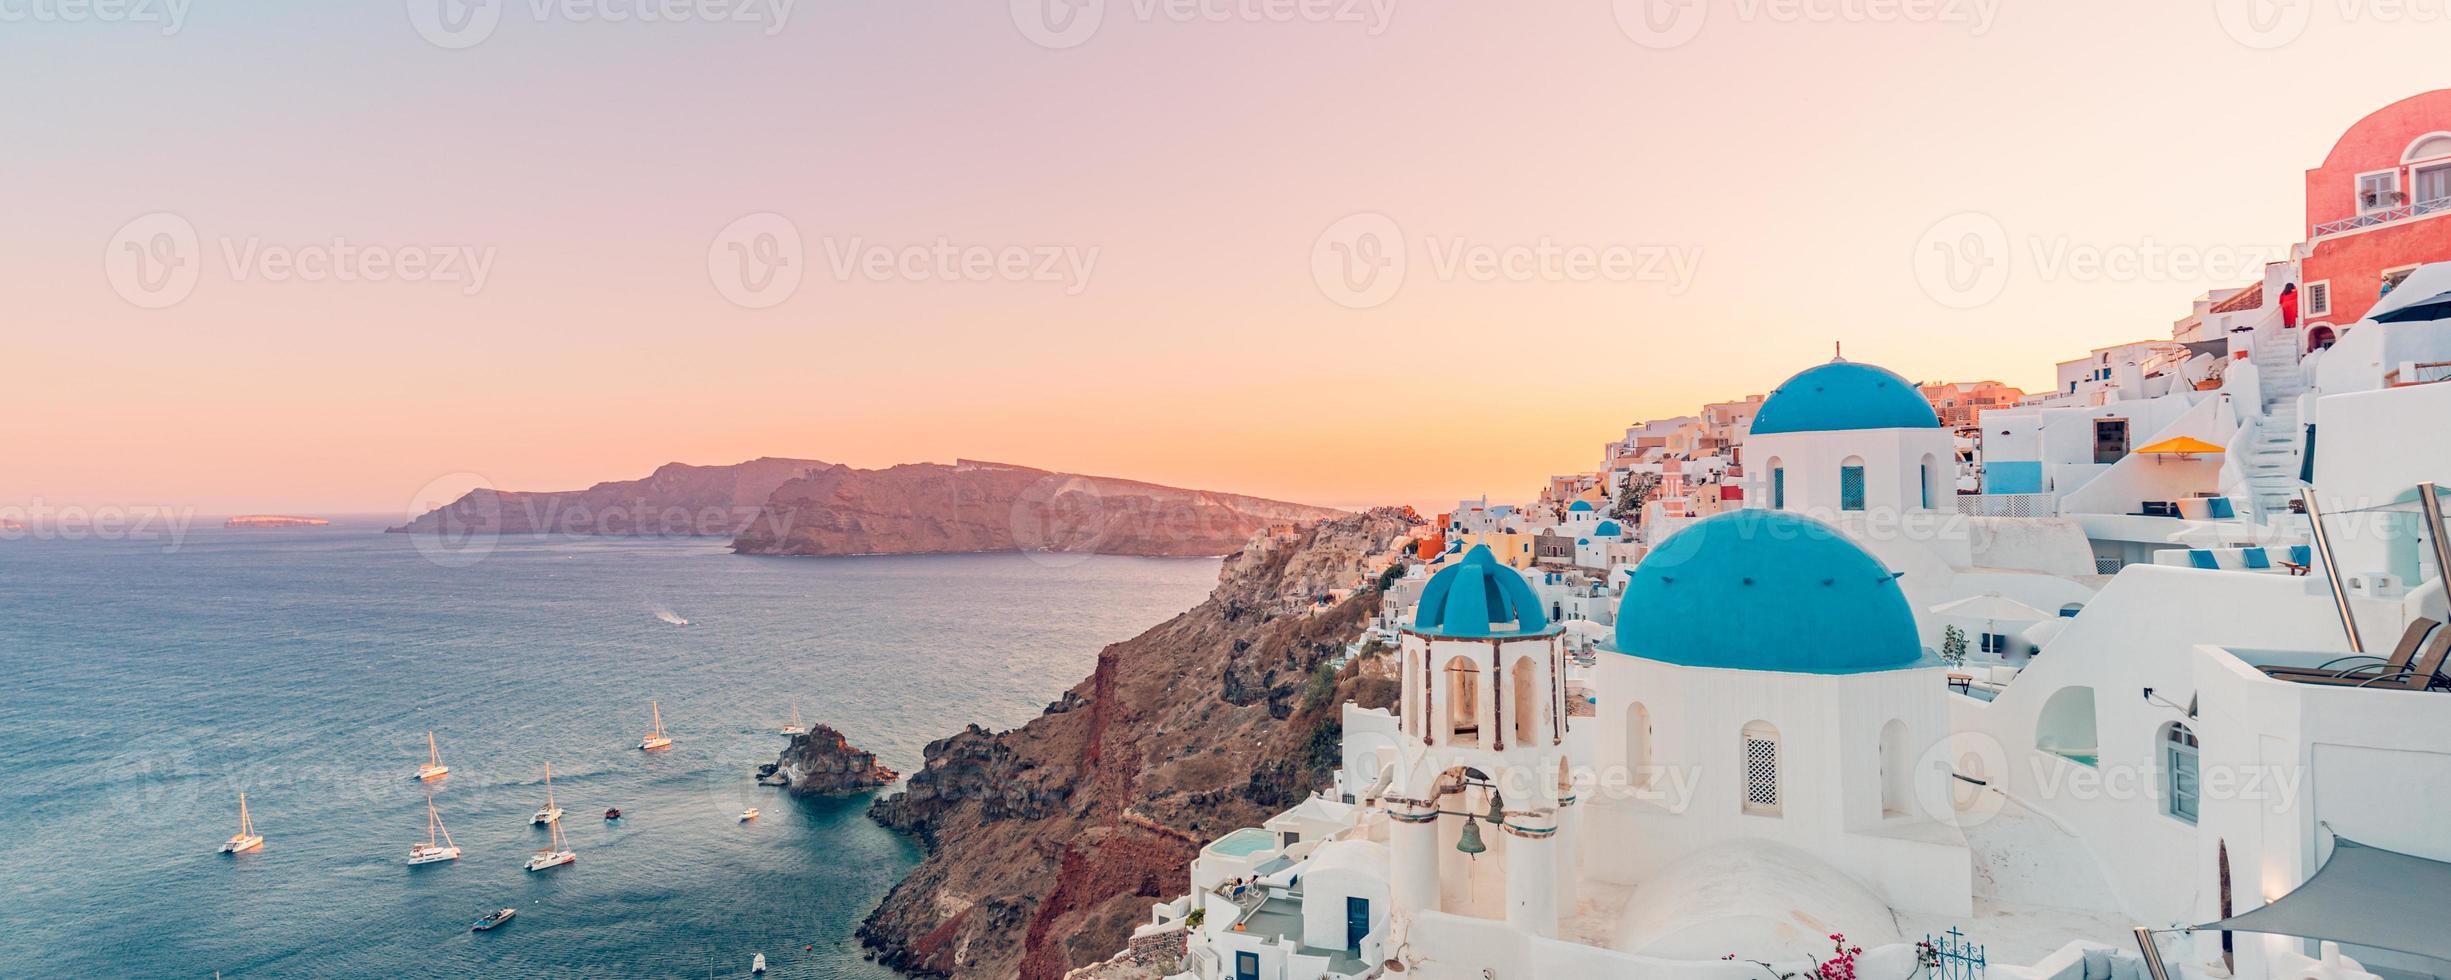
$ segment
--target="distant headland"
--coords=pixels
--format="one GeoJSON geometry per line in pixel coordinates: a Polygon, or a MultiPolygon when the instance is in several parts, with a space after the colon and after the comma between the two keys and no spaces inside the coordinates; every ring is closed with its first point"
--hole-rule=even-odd
{"type": "Polygon", "coordinates": [[[223,526],[229,529],[259,529],[315,527],[329,526],[330,522],[325,519],[311,517],[278,515],[244,515],[229,518],[223,526]]]}

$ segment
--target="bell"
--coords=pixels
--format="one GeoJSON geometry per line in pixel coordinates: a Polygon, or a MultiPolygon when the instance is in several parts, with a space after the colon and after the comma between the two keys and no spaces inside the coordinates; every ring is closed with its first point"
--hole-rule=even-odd
{"type": "Polygon", "coordinates": [[[1477,822],[1467,816],[1466,825],[1462,828],[1457,846],[1458,851],[1471,855],[1476,855],[1484,852],[1488,849],[1482,840],[1477,822]]]}
{"type": "Polygon", "coordinates": [[[1504,824],[1505,819],[1502,796],[1493,788],[1491,795],[1489,809],[1485,819],[1494,826],[1504,824]]]}

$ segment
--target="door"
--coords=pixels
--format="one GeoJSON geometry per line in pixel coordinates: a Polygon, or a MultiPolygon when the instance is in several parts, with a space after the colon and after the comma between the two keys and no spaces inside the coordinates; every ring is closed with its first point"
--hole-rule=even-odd
{"type": "Polygon", "coordinates": [[[1370,932],[1370,901],[1363,897],[1349,896],[1346,901],[1347,927],[1347,949],[1351,952],[1358,953],[1364,940],[1370,932]]]}
{"type": "Polygon", "coordinates": [[[1236,980],[1259,980],[1259,957],[1255,952],[1237,951],[1235,955],[1235,972],[1236,980]]]}
{"type": "Polygon", "coordinates": [[[2435,204],[2451,199],[2451,163],[2413,170],[2414,193],[2411,200],[2420,205],[2435,204]]]}
{"type": "Polygon", "coordinates": [[[2100,464],[2116,463],[2129,453],[2129,422],[2124,419],[2101,419],[2096,421],[2095,463],[2100,464]]]}

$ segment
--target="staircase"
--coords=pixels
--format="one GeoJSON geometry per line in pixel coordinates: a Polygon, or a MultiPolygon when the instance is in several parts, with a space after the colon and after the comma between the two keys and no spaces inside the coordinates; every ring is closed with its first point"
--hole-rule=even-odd
{"type": "Polygon", "coordinates": [[[2296,332],[2277,329],[2258,329],[2251,359],[2257,369],[2263,416],[2241,469],[2252,493],[2256,519],[2267,522],[2288,512],[2288,502],[2299,494],[2303,429],[2299,420],[2299,397],[2306,391],[2296,350],[2296,332]]]}

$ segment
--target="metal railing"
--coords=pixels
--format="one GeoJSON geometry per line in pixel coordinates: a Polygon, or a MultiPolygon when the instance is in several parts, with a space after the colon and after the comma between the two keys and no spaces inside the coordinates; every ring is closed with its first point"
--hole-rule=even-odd
{"type": "Polygon", "coordinates": [[[1956,512],[1963,516],[2030,518],[2052,517],[2057,515],[2057,497],[2048,493],[2028,494],[1961,494],[1956,497],[1956,512]]]}
{"type": "Polygon", "coordinates": [[[2310,236],[2315,238],[2384,224],[2451,210],[2451,196],[2365,212],[2350,218],[2313,225],[2310,236]]]}
{"type": "Polygon", "coordinates": [[[1968,942],[1960,930],[1954,928],[1939,936],[1928,935],[1917,945],[1920,958],[1934,980],[1980,980],[1986,972],[1987,962],[1985,947],[1968,942]]]}

